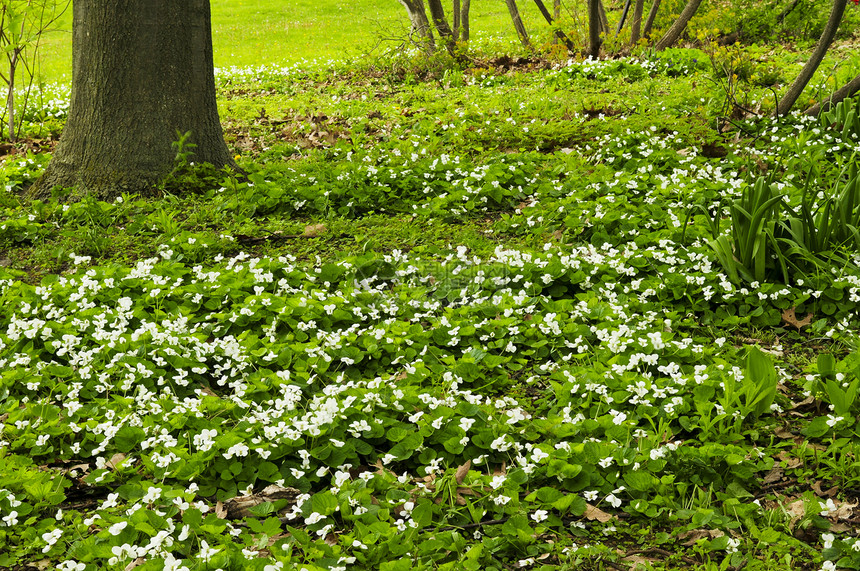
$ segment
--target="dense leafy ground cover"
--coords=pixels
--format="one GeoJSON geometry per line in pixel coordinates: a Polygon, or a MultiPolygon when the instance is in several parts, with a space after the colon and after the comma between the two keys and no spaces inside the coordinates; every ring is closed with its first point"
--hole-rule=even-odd
{"type": "MultiPolygon", "coordinates": [[[[748,110],[773,106],[764,77],[777,72],[768,53],[733,49],[712,54],[690,49],[602,62],[486,58],[458,71],[409,67],[236,69],[218,76],[225,133],[248,177],[236,177],[191,164],[191,149],[178,148],[177,168],[154,199],[126,195],[114,202],[27,201],[18,193],[45,167],[46,153],[6,159],[0,205],[0,568],[119,569],[406,569],[617,568],[810,569],[860,566],[854,512],[858,499],[858,259],[855,246],[813,248],[796,235],[804,204],[814,212],[855,189],[859,132],[852,121],[816,121],[799,117],[726,122],[728,92],[748,110]],[[746,264],[719,261],[738,199],[765,188],[787,205],[762,210],[771,237],[755,246],[746,264]]],[[[65,105],[61,95],[40,114],[48,129],[61,126],[65,105]]],[[[856,56],[836,73],[857,74],[856,56]]]]}

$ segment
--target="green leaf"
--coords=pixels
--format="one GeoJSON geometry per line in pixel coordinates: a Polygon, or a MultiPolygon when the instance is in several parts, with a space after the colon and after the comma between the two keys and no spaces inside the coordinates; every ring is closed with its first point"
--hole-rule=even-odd
{"type": "Polygon", "coordinates": [[[338,500],[331,491],[324,491],[313,495],[311,499],[311,510],[322,515],[329,515],[335,512],[338,506],[338,500]]]}

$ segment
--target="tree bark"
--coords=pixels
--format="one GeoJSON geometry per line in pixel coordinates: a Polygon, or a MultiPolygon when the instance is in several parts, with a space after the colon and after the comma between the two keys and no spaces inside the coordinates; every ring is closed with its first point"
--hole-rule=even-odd
{"type": "Polygon", "coordinates": [[[588,0],[588,20],[589,36],[588,55],[592,58],[596,59],[600,56],[601,40],[600,34],[601,30],[600,7],[600,0],[588,0]]]}
{"type": "Polygon", "coordinates": [[[532,47],[527,31],[523,23],[515,0],[505,0],[507,6],[515,29],[524,48],[531,51],[532,47]]]}
{"type": "Polygon", "coordinates": [[[860,75],[859,74],[826,99],[807,109],[803,114],[814,116],[818,116],[821,112],[829,110],[831,106],[835,105],[847,98],[851,97],[860,90],[860,75]]]}
{"type": "Polygon", "coordinates": [[[452,30],[448,23],[440,0],[428,0],[428,4],[432,19],[435,27],[448,52],[453,56],[455,52],[455,46],[456,44],[452,30]]]}
{"type": "Polygon", "coordinates": [[[662,0],[654,0],[652,4],[647,17],[643,29],[643,37],[650,38],[651,31],[662,0]]]}
{"type": "Polygon", "coordinates": [[[644,0],[636,0],[631,25],[631,44],[635,46],[639,41],[641,37],[641,33],[642,17],[644,9],[644,0]]]}
{"type": "Polygon", "coordinates": [[[79,195],[91,193],[103,198],[115,197],[123,192],[148,193],[175,165],[176,151],[172,145],[180,133],[191,132],[195,162],[207,162],[217,167],[235,166],[224,141],[216,103],[209,0],[116,0],[109,2],[94,0],[75,0],[73,7],[73,69],[70,111],[60,140],[46,172],[31,190],[34,196],[46,196],[55,187],[77,187],[79,195]]]}
{"type": "Polygon", "coordinates": [[[848,0],[835,0],[826,26],[812,55],[778,104],[774,114],[778,116],[787,114],[792,108],[822,61],[834,38],[843,16],[848,0]]]}
{"type": "Polygon", "coordinates": [[[695,14],[703,0],[689,0],[683,11],[675,22],[660,40],[655,44],[655,49],[662,50],[672,46],[681,36],[690,20],[695,14]]]}
{"type": "Polygon", "coordinates": [[[459,41],[460,37],[461,19],[461,4],[460,0],[453,0],[452,16],[453,22],[453,34],[455,41],[459,41]]]}
{"type": "MultiPolygon", "coordinates": [[[[569,51],[574,51],[574,47],[572,41],[559,29],[555,29],[553,32],[556,39],[562,41],[569,51]]],[[[553,18],[547,9],[542,0],[534,0],[539,10],[542,14],[549,25],[553,26],[554,22],[553,18]]],[[[555,8],[559,8],[558,4],[555,8]]]]}
{"type": "Polygon", "coordinates": [[[605,7],[602,0],[597,0],[601,30],[605,33],[609,33],[609,23],[605,7]]]}
{"type": "Polygon", "coordinates": [[[406,10],[409,17],[413,34],[417,34],[426,52],[431,53],[435,50],[435,44],[431,27],[425,9],[424,0],[399,0],[406,10]]]}
{"type": "Polygon", "coordinates": [[[466,44],[469,40],[470,30],[469,20],[470,4],[470,0],[462,0],[460,20],[461,22],[461,41],[466,44]]]}
{"type": "Polygon", "coordinates": [[[626,0],[623,9],[622,14],[619,20],[618,24],[616,28],[615,37],[618,37],[626,21],[626,20],[632,0],[626,0]]]}

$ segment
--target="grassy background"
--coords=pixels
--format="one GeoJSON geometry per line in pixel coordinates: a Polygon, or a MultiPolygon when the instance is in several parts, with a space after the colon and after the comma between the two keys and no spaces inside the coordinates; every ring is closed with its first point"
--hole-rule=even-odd
{"type": "MultiPolygon", "coordinates": [[[[288,65],[312,59],[343,59],[367,54],[382,38],[404,38],[407,32],[408,20],[405,9],[395,0],[292,0],[211,0],[215,67],[252,66],[264,64],[288,65]]],[[[41,78],[48,82],[69,82],[71,78],[71,7],[58,23],[55,30],[46,35],[42,45],[41,78]]],[[[471,26],[473,39],[492,36],[517,42],[505,4],[497,0],[476,0],[472,2],[471,26]]],[[[529,2],[520,6],[524,20],[531,33],[544,32],[546,27],[533,3],[529,2]]]]}

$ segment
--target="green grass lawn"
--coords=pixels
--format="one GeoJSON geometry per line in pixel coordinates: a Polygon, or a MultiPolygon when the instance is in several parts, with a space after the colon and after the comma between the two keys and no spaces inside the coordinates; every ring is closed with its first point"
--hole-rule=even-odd
{"type": "MultiPolygon", "coordinates": [[[[297,0],[290,2],[275,0],[213,0],[211,4],[212,16],[214,59],[216,67],[275,65],[290,65],[305,61],[355,58],[372,52],[377,54],[397,44],[396,40],[405,38],[408,32],[408,19],[405,11],[396,0],[297,0]]],[[[71,8],[56,26],[56,31],[46,35],[42,49],[41,74],[46,82],[68,82],[71,76],[71,8]]],[[[475,0],[472,4],[472,37],[499,37],[515,42],[516,36],[503,3],[489,0],[475,0]]],[[[532,3],[522,3],[524,22],[536,30],[543,22],[539,13],[532,3]]]]}

